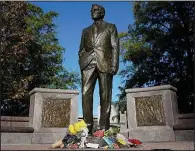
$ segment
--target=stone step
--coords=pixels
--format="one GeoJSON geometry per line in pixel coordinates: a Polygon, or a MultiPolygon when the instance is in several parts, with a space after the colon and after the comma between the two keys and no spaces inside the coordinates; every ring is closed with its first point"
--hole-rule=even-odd
{"type": "Polygon", "coordinates": [[[194,123],[190,123],[188,124],[182,124],[174,125],[173,128],[175,135],[176,142],[177,141],[194,141],[194,127],[195,127],[194,123]]]}
{"type": "Polygon", "coordinates": [[[191,124],[195,123],[195,114],[194,113],[191,113],[187,114],[179,114],[178,117],[178,124],[191,124]]]}
{"type": "MultiPolygon", "coordinates": [[[[61,139],[63,139],[66,134],[64,133],[1,133],[1,144],[38,144],[36,143],[42,144],[49,143],[53,143],[61,139]]],[[[192,130],[178,130],[173,132],[175,132],[175,137],[176,141],[194,141],[194,131],[192,130]]],[[[89,138],[88,137],[88,142],[95,143],[99,143],[102,141],[100,140],[93,140],[89,138]]],[[[140,140],[142,141],[141,138],[140,140]]]]}
{"type": "Polygon", "coordinates": [[[10,116],[1,116],[1,127],[28,127],[29,125],[29,117],[24,117],[10,116]]]}
{"type": "Polygon", "coordinates": [[[194,130],[176,130],[175,132],[174,130],[175,136],[176,141],[194,141],[194,133],[195,135],[194,130]]]}
{"type": "Polygon", "coordinates": [[[63,139],[66,134],[64,131],[64,133],[60,132],[61,133],[1,133],[1,144],[45,144],[49,143],[50,144],[55,142],[61,139],[63,139]]]}
{"type": "MultiPolygon", "coordinates": [[[[48,143],[50,144],[55,142],[61,139],[63,139],[66,134],[67,133],[1,133],[1,144],[35,144],[39,143],[40,144],[44,144],[48,143]]],[[[177,130],[176,129],[175,134],[176,141],[194,141],[194,130],[177,130]]],[[[101,144],[104,143],[101,139],[91,139],[89,136],[88,141],[88,142],[101,144]]],[[[141,138],[140,140],[142,141],[141,138]]]]}
{"type": "MultiPolygon", "coordinates": [[[[122,149],[125,150],[158,150],[177,150],[194,150],[194,142],[192,141],[183,141],[179,142],[168,142],[150,143],[144,143],[140,146],[138,148],[134,148],[122,149]]],[[[1,149],[4,150],[60,150],[58,149],[52,149],[51,146],[53,144],[36,144],[20,145],[22,144],[14,145],[2,145],[1,143],[1,149]]],[[[71,150],[69,149],[59,149],[62,150],[71,150]]],[[[102,149],[92,149],[95,150],[104,150],[102,149]]],[[[76,150],[84,150],[82,149],[73,149],[76,150]]],[[[93,150],[91,149],[84,149],[87,150],[93,150]]],[[[121,147],[120,149],[117,150],[121,150],[121,147]]],[[[114,150],[113,148],[112,150],[114,150]]]]}
{"type": "Polygon", "coordinates": [[[33,133],[34,131],[35,130],[31,127],[1,127],[0,132],[1,130],[1,133],[5,132],[10,133],[33,133]]]}
{"type": "MultiPolygon", "coordinates": [[[[66,132],[61,133],[61,132],[52,133],[48,132],[43,132],[39,133],[33,131],[35,130],[31,127],[1,127],[1,144],[33,144],[40,143],[38,144],[52,143],[58,140],[63,138],[66,134],[66,132]]],[[[194,141],[194,125],[192,124],[181,124],[173,126],[175,138],[174,140],[179,141],[194,141]]],[[[91,139],[89,136],[88,140],[89,142],[92,141],[92,143],[99,143],[102,141],[97,139],[91,139]]],[[[140,138],[136,137],[133,137],[144,141],[141,139],[145,136],[140,136],[140,138]]]]}
{"type": "Polygon", "coordinates": [[[189,123],[191,124],[178,124],[173,126],[173,130],[194,130],[195,128],[195,124],[193,123],[189,123]]]}

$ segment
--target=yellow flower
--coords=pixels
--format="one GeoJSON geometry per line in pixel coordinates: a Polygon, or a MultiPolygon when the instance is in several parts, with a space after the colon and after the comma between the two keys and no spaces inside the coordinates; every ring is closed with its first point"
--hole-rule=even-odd
{"type": "Polygon", "coordinates": [[[87,124],[83,121],[85,120],[82,120],[78,122],[73,124],[69,125],[68,129],[70,133],[74,135],[75,133],[76,135],[76,133],[81,131],[81,128],[87,128],[87,124]]]}
{"type": "Polygon", "coordinates": [[[74,129],[77,131],[75,132],[79,132],[81,128],[78,122],[74,124],[74,129]]]}
{"type": "Polygon", "coordinates": [[[87,125],[84,120],[82,120],[78,122],[80,127],[87,127],[87,125]]]}
{"type": "Polygon", "coordinates": [[[68,129],[70,133],[74,135],[75,134],[77,133],[75,130],[73,125],[71,125],[73,124],[69,125],[68,129]]]}
{"type": "Polygon", "coordinates": [[[126,145],[126,142],[122,139],[118,138],[117,140],[120,144],[125,145],[126,145]]]}

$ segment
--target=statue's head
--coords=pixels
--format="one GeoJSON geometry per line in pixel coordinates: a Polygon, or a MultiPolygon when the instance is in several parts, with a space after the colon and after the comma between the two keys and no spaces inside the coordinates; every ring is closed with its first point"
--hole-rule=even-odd
{"type": "Polygon", "coordinates": [[[91,8],[91,14],[92,18],[94,21],[98,20],[102,20],[103,19],[105,15],[105,10],[103,6],[102,8],[102,6],[97,4],[93,4],[91,8]]]}

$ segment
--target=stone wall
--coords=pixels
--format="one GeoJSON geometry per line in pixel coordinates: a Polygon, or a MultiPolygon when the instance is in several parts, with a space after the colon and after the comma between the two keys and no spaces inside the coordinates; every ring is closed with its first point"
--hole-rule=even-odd
{"type": "Polygon", "coordinates": [[[28,127],[29,125],[29,117],[25,117],[13,116],[1,116],[1,127],[28,127]]]}

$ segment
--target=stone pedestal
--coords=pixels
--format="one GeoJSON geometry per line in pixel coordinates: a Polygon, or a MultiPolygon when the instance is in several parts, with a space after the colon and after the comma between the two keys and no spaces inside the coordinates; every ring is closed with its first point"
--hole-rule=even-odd
{"type": "Polygon", "coordinates": [[[55,89],[35,88],[28,94],[32,95],[30,97],[29,122],[29,126],[34,128],[33,138],[32,139],[32,143],[52,143],[57,140],[62,139],[66,134],[67,128],[69,125],[78,121],[78,96],[79,92],[77,91],[67,90],[55,89]]]}
{"type": "Polygon", "coordinates": [[[128,89],[126,90],[127,98],[127,108],[128,120],[129,138],[135,138],[139,139],[144,142],[169,141],[175,141],[175,137],[173,129],[173,125],[177,124],[178,120],[177,119],[177,98],[176,93],[177,89],[174,87],[170,85],[163,85],[165,86],[160,86],[144,88],[128,89]]]}

